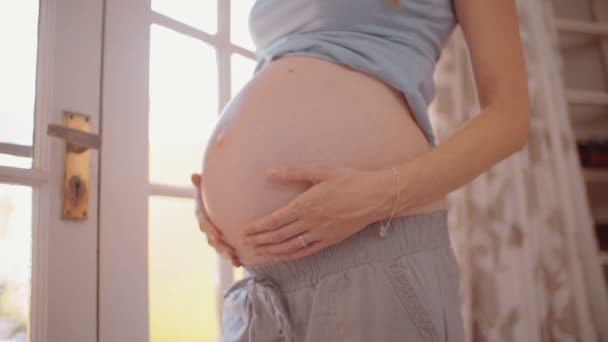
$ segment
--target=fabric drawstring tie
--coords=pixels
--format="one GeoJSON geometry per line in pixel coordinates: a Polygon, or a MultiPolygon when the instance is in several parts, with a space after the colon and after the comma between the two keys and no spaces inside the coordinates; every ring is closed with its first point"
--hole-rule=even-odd
{"type": "Polygon", "coordinates": [[[249,276],[234,283],[224,294],[221,342],[251,342],[256,341],[279,342],[293,342],[293,336],[288,314],[278,287],[272,280],[265,278],[261,279],[253,276],[249,276]]]}

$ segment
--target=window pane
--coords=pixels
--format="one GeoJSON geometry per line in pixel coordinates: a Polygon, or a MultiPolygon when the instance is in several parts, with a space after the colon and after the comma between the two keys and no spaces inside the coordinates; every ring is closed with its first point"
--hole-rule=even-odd
{"type": "Polygon", "coordinates": [[[29,187],[0,184],[0,341],[26,341],[28,337],[29,316],[30,306],[32,236],[31,231],[32,195],[29,187]]]}
{"type": "Polygon", "coordinates": [[[231,78],[231,93],[234,97],[240,90],[252,77],[255,66],[255,61],[251,59],[238,54],[232,54],[231,59],[231,69],[232,73],[231,78]]]}
{"type": "Polygon", "coordinates": [[[231,41],[235,44],[250,50],[254,52],[255,47],[250,35],[249,26],[249,12],[255,1],[256,0],[235,0],[231,2],[231,41]]]}
{"type": "Polygon", "coordinates": [[[218,95],[217,64],[215,50],[207,44],[157,25],[152,25],[151,32],[150,76],[150,117],[149,126],[150,158],[150,178],[152,182],[176,185],[191,186],[190,176],[193,171],[200,171],[205,145],[215,125],[218,116],[218,95]]]}
{"type": "MultiPolygon", "coordinates": [[[[38,0],[20,0],[18,1],[0,1],[0,132],[0,143],[7,143],[19,145],[31,146],[33,142],[34,110],[35,100],[36,62],[37,55],[38,0]]],[[[11,158],[5,157],[0,159],[0,165],[22,167],[27,168],[31,167],[31,158],[11,158]]],[[[5,152],[4,149],[0,149],[0,153],[5,152]]]]}
{"type": "Polygon", "coordinates": [[[239,268],[233,267],[233,280],[234,282],[239,280],[243,278],[247,275],[245,269],[242,267],[237,267],[239,268]]]}
{"type": "Polygon", "coordinates": [[[149,199],[149,283],[150,309],[150,342],[195,341],[218,341],[219,323],[217,309],[217,300],[218,288],[215,280],[216,252],[207,245],[204,235],[200,232],[194,216],[194,200],[188,200],[154,196],[149,199]]]}
{"type": "Polygon", "coordinates": [[[217,31],[217,0],[152,0],[151,3],[152,10],[188,25],[196,28],[211,34],[215,34],[217,31]]]}
{"type": "Polygon", "coordinates": [[[23,168],[31,168],[32,166],[32,158],[22,157],[6,154],[0,153],[0,165],[5,166],[23,168]]]}

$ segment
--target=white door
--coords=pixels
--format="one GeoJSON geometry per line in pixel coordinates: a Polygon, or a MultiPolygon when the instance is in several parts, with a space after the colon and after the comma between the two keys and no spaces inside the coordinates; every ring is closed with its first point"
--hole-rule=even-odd
{"type": "Polygon", "coordinates": [[[47,125],[52,124],[63,124],[63,111],[78,112],[89,116],[93,134],[97,134],[99,128],[102,33],[102,0],[2,0],[0,4],[0,341],[38,341],[42,342],[67,341],[95,341],[97,333],[97,204],[98,154],[94,150],[90,155],[89,210],[86,220],[61,220],[64,141],[47,136],[47,125]]]}
{"type": "Polygon", "coordinates": [[[200,170],[205,144],[221,109],[250,77],[254,66],[253,44],[249,38],[247,15],[254,0],[106,0],[102,113],[102,133],[100,205],[100,341],[215,341],[218,337],[221,292],[233,281],[233,269],[228,262],[217,257],[207,244],[195,221],[193,191],[189,181],[191,173],[200,170]]]}

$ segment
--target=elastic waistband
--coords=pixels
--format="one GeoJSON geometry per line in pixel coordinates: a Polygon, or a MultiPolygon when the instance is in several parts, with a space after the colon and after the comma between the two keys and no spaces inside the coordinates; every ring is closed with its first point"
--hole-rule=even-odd
{"type": "Polygon", "coordinates": [[[271,279],[284,291],[294,290],[301,287],[313,285],[326,276],[338,272],[345,270],[356,265],[395,258],[421,251],[450,245],[449,235],[447,223],[447,209],[443,210],[393,218],[385,238],[379,237],[379,227],[386,221],[375,221],[354,235],[335,245],[309,256],[286,262],[277,262],[244,267],[253,277],[263,279],[271,279]]]}

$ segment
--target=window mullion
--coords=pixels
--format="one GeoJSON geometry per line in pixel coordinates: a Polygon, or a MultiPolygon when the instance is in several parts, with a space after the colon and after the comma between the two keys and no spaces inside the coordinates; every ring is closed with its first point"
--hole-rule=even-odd
{"type": "Polygon", "coordinates": [[[9,143],[0,143],[0,153],[2,153],[14,156],[28,158],[33,158],[33,150],[32,146],[15,144],[9,143]]]}
{"type": "Polygon", "coordinates": [[[163,184],[153,183],[149,183],[149,196],[158,196],[178,198],[188,199],[193,200],[195,195],[194,187],[176,186],[163,184]]]}
{"type": "Polygon", "coordinates": [[[219,0],[218,9],[218,19],[217,50],[219,93],[219,103],[218,114],[230,100],[231,92],[231,74],[230,57],[231,51],[230,34],[230,7],[231,5],[230,0],[219,0]]]}
{"type": "MultiPolygon", "coordinates": [[[[231,52],[230,31],[231,0],[218,0],[218,29],[216,50],[217,54],[219,102],[218,115],[229,101],[231,96],[231,73],[230,56],[231,52]]],[[[221,318],[222,312],[223,294],[233,282],[233,274],[231,262],[224,258],[217,258],[217,264],[216,275],[219,282],[219,290],[217,294],[218,302],[218,311],[221,318]]]]}
{"type": "Polygon", "coordinates": [[[0,166],[0,183],[6,183],[20,185],[30,186],[34,186],[46,183],[48,181],[48,177],[46,173],[41,170],[37,169],[28,169],[0,166]]]}
{"type": "Polygon", "coordinates": [[[210,34],[197,28],[191,26],[180,21],[170,17],[163,14],[152,11],[151,14],[151,23],[159,25],[190,37],[200,40],[211,45],[217,45],[217,35],[210,34]]]}

